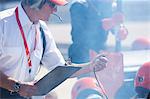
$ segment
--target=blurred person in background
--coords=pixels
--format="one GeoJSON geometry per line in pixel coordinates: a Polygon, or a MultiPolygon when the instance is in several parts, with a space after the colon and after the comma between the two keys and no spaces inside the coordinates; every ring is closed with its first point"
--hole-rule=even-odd
{"type": "Polygon", "coordinates": [[[78,79],[72,88],[71,95],[72,98],[70,99],[108,99],[106,95],[105,91],[102,84],[99,82],[93,77],[83,77],[85,78],[78,79]]]}
{"type": "MultiPolygon", "coordinates": [[[[66,66],[65,63],[64,59],[60,52],[56,46],[54,39],[45,22],[43,21],[48,21],[48,20],[51,15],[52,14],[57,11],[57,5],[62,6],[67,4],[67,1],[63,0],[22,0],[20,4],[16,7],[11,9],[3,10],[5,11],[0,12],[0,98],[3,99],[26,99],[26,97],[30,97],[34,95],[34,91],[35,93],[37,90],[37,86],[33,84],[35,83],[34,79],[36,76],[39,68],[41,64],[47,68],[50,71],[60,65],[61,66],[66,66]]],[[[71,76],[71,77],[75,77],[79,75],[84,73],[91,72],[94,68],[98,71],[103,69],[106,67],[107,59],[99,55],[95,59],[88,63],[82,64],[74,64],[74,66],[79,66],[83,68],[81,69],[71,76]]]]}
{"type": "Polygon", "coordinates": [[[144,99],[150,99],[150,62],[147,62],[145,63],[141,66],[137,72],[134,82],[135,90],[137,94],[134,98],[137,99],[141,98],[144,99]]]}
{"type": "Polygon", "coordinates": [[[123,25],[119,25],[123,22],[124,16],[121,10],[121,1],[113,0],[73,0],[70,8],[71,20],[71,24],[72,28],[71,33],[72,39],[72,43],[69,48],[68,53],[69,59],[70,57],[71,62],[76,63],[84,63],[89,61],[90,60],[89,55],[89,51],[92,50],[98,52],[102,50],[106,50],[107,49],[106,45],[107,37],[110,30],[114,35],[115,35],[118,40],[123,40],[126,38],[127,34],[127,30],[123,25]],[[116,27],[119,26],[119,28],[117,31],[117,36],[114,29],[116,27]]]}

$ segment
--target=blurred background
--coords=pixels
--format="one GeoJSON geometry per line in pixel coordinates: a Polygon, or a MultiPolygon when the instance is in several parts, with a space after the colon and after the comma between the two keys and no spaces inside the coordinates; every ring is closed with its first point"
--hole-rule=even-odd
{"type": "MultiPolygon", "coordinates": [[[[127,39],[122,42],[122,50],[130,50],[131,44],[132,46],[133,41],[140,37],[145,37],[149,38],[150,36],[150,1],[148,0],[122,0],[123,4],[122,7],[123,5],[122,9],[125,15],[125,20],[124,25],[127,27],[129,34],[127,38],[127,39]]],[[[59,18],[58,20],[58,17],[52,15],[52,17],[50,18],[48,23],[53,34],[57,44],[64,43],[62,44],[70,44],[72,43],[70,34],[71,30],[70,21],[70,14],[69,9],[71,4],[69,3],[69,4],[63,7],[58,7],[58,10],[56,14],[60,16],[63,20],[63,22],[60,22],[59,18]]],[[[14,7],[21,1],[19,0],[0,0],[0,11],[5,10],[5,9],[14,7]]],[[[110,36],[108,40],[108,46],[110,46],[114,47],[115,43],[114,37],[110,35],[110,36]]],[[[66,59],[67,57],[67,53],[64,53],[65,57],[66,59]]],[[[72,0],[67,0],[70,2],[72,0]]],[[[68,45],[64,46],[66,47],[68,45]]]]}
{"type": "MultiPolygon", "coordinates": [[[[134,91],[133,82],[136,72],[143,62],[148,61],[150,61],[150,60],[149,56],[145,56],[145,55],[149,55],[149,53],[145,51],[143,52],[142,56],[140,56],[139,60],[141,60],[142,59],[141,63],[137,64],[136,63],[138,60],[136,60],[136,54],[138,53],[133,54],[135,55],[135,58],[131,53],[133,52],[131,51],[135,51],[131,48],[133,47],[133,43],[138,39],[143,38],[149,40],[150,40],[150,0],[121,0],[123,1],[123,5],[122,9],[125,15],[125,20],[124,24],[127,28],[129,33],[127,39],[126,38],[123,42],[122,40],[122,51],[123,53],[127,51],[129,52],[124,59],[124,65],[126,66],[124,70],[125,72],[125,77],[124,84],[119,94],[117,99],[131,99],[135,93],[134,91]],[[132,61],[131,64],[128,64],[128,59],[125,58],[132,57],[133,57],[129,59],[132,61]],[[128,69],[130,68],[128,67],[136,67],[134,68],[128,69]]],[[[58,47],[67,61],[68,57],[68,48],[71,43],[72,43],[71,38],[70,32],[71,32],[70,18],[70,14],[69,10],[70,4],[67,5],[63,7],[58,7],[58,10],[57,15],[58,15],[64,20],[61,23],[57,16],[52,16],[49,20],[48,24],[49,28],[53,35],[55,40],[58,47]]],[[[58,95],[58,98],[61,99],[71,99],[71,89],[74,84],[76,80],[77,79],[70,79],[66,81],[61,85],[55,89],[58,95]]],[[[0,0],[0,11],[5,10],[5,9],[14,7],[21,1],[19,0],[0,0]]],[[[108,38],[107,44],[111,49],[112,51],[115,47],[115,37],[110,34],[108,38]]],[[[44,69],[43,68],[42,75],[46,73],[44,69]]],[[[41,97],[36,97],[36,99],[39,98],[43,98],[41,97]]],[[[138,51],[142,50],[144,49],[138,49],[138,51]]],[[[70,1],[72,0],[67,0],[70,1]]],[[[150,49],[150,44],[149,47],[150,49]]]]}

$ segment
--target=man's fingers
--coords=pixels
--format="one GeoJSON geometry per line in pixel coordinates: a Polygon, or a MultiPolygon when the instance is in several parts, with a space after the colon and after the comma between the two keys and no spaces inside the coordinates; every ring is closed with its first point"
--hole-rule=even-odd
{"type": "Polygon", "coordinates": [[[98,55],[95,60],[93,65],[95,70],[95,71],[99,71],[105,68],[107,64],[108,60],[106,56],[104,55],[98,55]]]}
{"type": "Polygon", "coordinates": [[[107,63],[108,61],[107,57],[105,55],[102,55],[98,56],[95,60],[96,64],[97,62],[102,63],[107,63]]]}

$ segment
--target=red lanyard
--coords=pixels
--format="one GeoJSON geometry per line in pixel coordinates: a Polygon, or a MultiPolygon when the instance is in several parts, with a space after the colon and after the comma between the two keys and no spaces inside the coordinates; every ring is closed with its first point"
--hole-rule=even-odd
{"type": "Polygon", "coordinates": [[[27,43],[23,29],[21,23],[19,19],[18,8],[18,6],[15,11],[16,18],[20,31],[20,32],[22,36],[23,42],[24,40],[24,45],[26,53],[26,55],[28,59],[29,72],[30,74],[31,70],[32,65],[30,55],[29,48],[27,44],[27,43]]]}

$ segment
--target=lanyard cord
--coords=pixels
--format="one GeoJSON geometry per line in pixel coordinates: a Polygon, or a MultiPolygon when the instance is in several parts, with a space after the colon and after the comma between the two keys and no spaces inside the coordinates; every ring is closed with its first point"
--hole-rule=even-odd
{"type": "Polygon", "coordinates": [[[107,97],[106,92],[102,85],[101,86],[100,82],[97,77],[95,67],[93,70],[95,78],[97,82],[99,87],[102,91],[103,95],[105,99],[108,99],[108,95],[107,97]]]}
{"type": "Polygon", "coordinates": [[[27,58],[28,58],[27,62],[28,62],[29,69],[29,73],[31,73],[31,69],[32,65],[30,55],[29,48],[27,44],[27,43],[23,29],[21,23],[19,19],[18,6],[15,10],[16,19],[20,30],[20,32],[22,36],[23,42],[24,40],[24,45],[26,53],[27,58]]]}

